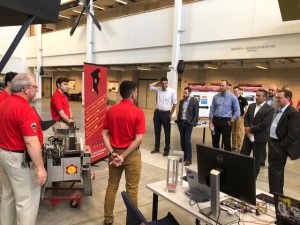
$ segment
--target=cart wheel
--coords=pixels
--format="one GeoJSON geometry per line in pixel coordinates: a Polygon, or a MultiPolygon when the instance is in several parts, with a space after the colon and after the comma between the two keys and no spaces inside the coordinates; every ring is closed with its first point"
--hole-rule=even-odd
{"type": "Polygon", "coordinates": [[[79,205],[77,201],[75,200],[71,200],[70,203],[70,207],[73,208],[78,208],[79,205]]]}
{"type": "Polygon", "coordinates": [[[83,182],[84,192],[84,196],[92,196],[92,190],[91,175],[91,171],[89,170],[83,170],[82,172],[83,182]]]}

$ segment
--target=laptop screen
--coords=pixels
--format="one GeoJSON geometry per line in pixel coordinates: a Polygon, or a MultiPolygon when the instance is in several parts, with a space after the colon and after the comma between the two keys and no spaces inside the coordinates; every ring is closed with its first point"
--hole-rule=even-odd
{"type": "Polygon", "coordinates": [[[274,197],[276,213],[276,224],[281,225],[300,225],[300,201],[277,193],[274,193],[274,197]]]}

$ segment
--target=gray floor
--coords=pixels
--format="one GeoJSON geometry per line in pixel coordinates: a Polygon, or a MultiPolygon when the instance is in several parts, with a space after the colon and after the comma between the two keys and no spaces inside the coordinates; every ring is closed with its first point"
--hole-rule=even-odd
{"type": "MultiPolygon", "coordinates": [[[[104,198],[108,175],[107,163],[103,161],[91,169],[96,173],[96,178],[93,182],[93,196],[84,198],[81,209],[73,209],[69,207],[68,202],[62,202],[53,209],[49,202],[45,201],[41,203],[37,221],[37,225],[54,224],[87,224],[91,225],[102,224],[103,220],[103,208],[104,198]]],[[[166,176],[166,159],[160,154],[151,155],[149,152],[153,149],[154,139],[152,118],[153,110],[145,110],[147,128],[147,132],[145,136],[141,147],[143,164],[139,193],[139,207],[147,219],[151,220],[152,202],[152,194],[145,186],[146,184],[164,179],[166,176]]],[[[288,161],[285,174],[285,193],[296,198],[300,199],[300,193],[296,191],[300,190],[300,172],[299,170],[300,160],[296,161],[288,161]]],[[[163,217],[169,210],[182,225],[194,224],[194,218],[177,207],[175,207],[166,201],[159,199],[159,217],[163,217]]],[[[119,192],[117,195],[115,209],[115,225],[125,225],[126,210],[121,197],[120,192],[125,189],[124,184],[124,179],[123,177],[119,192]]],[[[71,102],[71,106],[75,120],[80,130],[77,135],[83,138],[83,108],[79,102],[71,102]]],[[[35,107],[44,120],[50,119],[49,104],[49,99],[44,99],[36,102],[35,107]]],[[[202,142],[202,135],[203,129],[195,129],[192,136],[193,154],[193,161],[192,168],[196,168],[196,158],[195,145],[202,142]]],[[[256,187],[268,192],[267,166],[260,171],[256,187]]],[[[171,149],[176,150],[180,149],[179,133],[176,126],[172,126],[171,145],[171,149]]],[[[206,141],[207,145],[211,143],[210,135],[207,135],[206,141]]],[[[52,134],[50,128],[45,135],[45,139],[52,134]]],[[[162,138],[161,151],[164,146],[164,138],[162,138]]]]}

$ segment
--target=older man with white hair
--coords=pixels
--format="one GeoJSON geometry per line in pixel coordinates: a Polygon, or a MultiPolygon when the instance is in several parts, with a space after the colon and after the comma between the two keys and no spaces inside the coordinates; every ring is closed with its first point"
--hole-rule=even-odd
{"type": "Polygon", "coordinates": [[[35,98],[38,87],[34,78],[28,74],[19,74],[11,81],[11,88],[12,96],[0,103],[0,122],[1,126],[0,133],[0,170],[2,177],[1,220],[1,225],[34,225],[36,220],[39,205],[41,186],[46,182],[47,176],[42,157],[42,146],[43,136],[39,117],[29,103],[35,98]]]}

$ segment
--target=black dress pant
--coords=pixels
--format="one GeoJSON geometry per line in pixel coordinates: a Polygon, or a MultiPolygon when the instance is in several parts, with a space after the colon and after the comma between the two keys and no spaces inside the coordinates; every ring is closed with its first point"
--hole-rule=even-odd
{"type": "Polygon", "coordinates": [[[268,161],[269,165],[268,169],[269,183],[270,194],[276,192],[282,194],[283,194],[284,180],[284,170],[287,159],[287,154],[285,151],[285,149],[281,149],[279,145],[279,141],[277,141],[273,139],[272,139],[268,142],[269,146],[269,150],[268,161]]]}
{"type": "Polygon", "coordinates": [[[189,124],[182,120],[178,120],[177,125],[178,123],[178,128],[180,133],[180,137],[181,147],[184,153],[184,161],[192,161],[192,151],[191,140],[191,136],[193,128],[193,126],[189,124]]]}
{"type": "Polygon", "coordinates": [[[170,117],[170,111],[163,111],[155,110],[153,120],[154,124],[155,138],[155,150],[159,150],[160,146],[160,140],[161,130],[161,126],[163,126],[165,135],[165,146],[164,150],[165,152],[169,152],[170,148],[170,134],[171,130],[170,117]]]}
{"type": "Polygon", "coordinates": [[[220,142],[220,137],[222,134],[222,137],[224,145],[224,150],[231,151],[231,134],[232,126],[229,124],[230,118],[226,118],[220,117],[221,118],[215,117],[213,117],[214,133],[213,135],[212,133],[212,141],[213,147],[218,148],[219,148],[220,142]]]}
{"type": "Polygon", "coordinates": [[[262,162],[263,153],[266,149],[266,142],[255,142],[257,141],[251,142],[249,138],[245,135],[243,142],[242,148],[241,150],[241,154],[249,156],[253,149],[253,156],[255,159],[255,165],[256,179],[260,171],[260,166],[262,162]]]}

